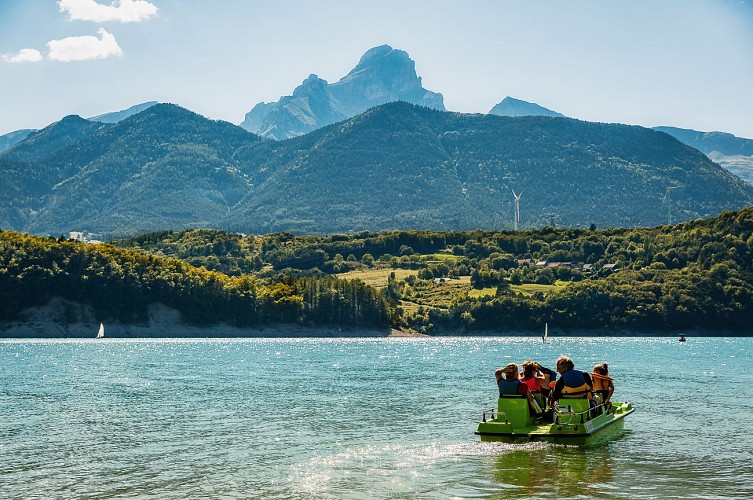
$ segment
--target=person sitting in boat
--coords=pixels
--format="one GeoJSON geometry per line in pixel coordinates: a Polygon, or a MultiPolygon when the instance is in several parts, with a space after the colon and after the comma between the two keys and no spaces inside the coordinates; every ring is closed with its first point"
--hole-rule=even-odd
{"type": "Polygon", "coordinates": [[[500,368],[495,371],[495,375],[499,391],[499,397],[520,395],[524,396],[528,399],[529,405],[533,414],[541,413],[541,409],[530,390],[528,385],[522,382],[518,377],[518,365],[514,363],[510,363],[504,368],[500,368]]]}
{"type": "Polygon", "coordinates": [[[527,360],[522,365],[523,370],[520,375],[520,380],[529,387],[529,390],[534,393],[540,393],[544,389],[548,389],[549,385],[549,378],[538,370],[537,363],[527,360]]]}
{"type": "Polygon", "coordinates": [[[546,386],[541,386],[541,390],[544,397],[549,397],[549,396],[555,385],[557,378],[557,372],[543,366],[538,363],[535,363],[536,370],[538,370],[542,376],[547,378],[547,382],[546,386]]]}
{"type": "Polygon", "coordinates": [[[611,405],[610,399],[614,392],[613,379],[609,376],[608,365],[606,362],[594,366],[591,376],[593,383],[593,387],[594,393],[600,395],[600,402],[604,404],[604,407],[608,409],[611,405]]]}
{"type": "Polygon", "coordinates": [[[539,369],[539,364],[528,360],[522,364],[523,370],[520,375],[520,381],[524,384],[528,386],[534,398],[539,404],[541,408],[546,408],[547,404],[547,399],[550,392],[549,381],[549,376],[543,373],[539,369]]]}
{"type": "Polygon", "coordinates": [[[586,372],[575,370],[573,360],[566,356],[560,356],[556,362],[556,368],[561,377],[556,383],[552,397],[552,401],[557,401],[564,396],[568,398],[586,398],[591,399],[593,384],[591,376],[586,372]]]}

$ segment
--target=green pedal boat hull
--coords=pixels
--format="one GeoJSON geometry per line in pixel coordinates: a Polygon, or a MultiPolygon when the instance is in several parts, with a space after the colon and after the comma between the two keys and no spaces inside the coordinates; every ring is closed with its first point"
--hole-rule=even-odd
{"type": "Polygon", "coordinates": [[[628,415],[635,410],[629,402],[614,403],[607,409],[602,405],[592,408],[587,399],[563,399],[551,414],[550,422],[531,413],[526,398],[508,398],[499,398],[497,409],[486,410],[474,434],[481,436],[481,441],[550,441],[576,444],[592,442],[617,435],[624,429],[624,419],[628,415]]]}

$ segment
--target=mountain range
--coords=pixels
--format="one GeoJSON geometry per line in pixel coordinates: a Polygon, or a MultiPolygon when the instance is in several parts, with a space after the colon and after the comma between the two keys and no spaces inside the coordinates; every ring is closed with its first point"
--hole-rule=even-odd
{"type": "Polygon", "coordinates": [[[728,156],[753,156],[753,140],[749,139],[740,138],[728,133],[720,132],[702,132],[694,130],[662,126],[655,129],[669,134],[681,141],[697,149],[705,154],[709,154],[714,152],[718,152],[728,156]]]}
{"type": "Polygon", "coordinates": [[[67,117],[39,132],[0,155],[0,178],[8,188],[0,205],[0,225],[37,233],[68,232],[77,228],[131,232],[149,227],[177,227],[210,225],[245,194],[248,188],[245,175],[234,165],[227,164],[235,149],[261,139],[232,124],[209,120],[174,105],[159,104],[115,124],[93,122],[77,117],[67,117]],[[39,151],[35,157],[30,150],[39,151]]]}
{"type": "MultiPolygon", "coordinates": [[[[717,131],[705,132],[675,127],[659,126],[654,129],[668,134],[707,155],[710,159],[753,186],[753,140],[737,137],[732,134],[717,131]]],[[[563,117],[563,115],[534,103],[527,102],[510,97],[506,97],[503,101],[493,107],[488,113],[501,116],[540,116],[563,117]]]]}
{"type": "Polygon", "coordinates": [[[117,123],[152,106],[153,106],[159,103],[155,101],[148,101],[148,102],[137,104],[126,109],[114,112],[111,112],[89,118],[87,120],[103,123],[117,123]]]}
{"type": "Polygon", "coordinates": [[[702,132],[690,129],[685,129],[674,127],[655,127],[655,129],[669,134],[681,141],[699,150],[723,167],[752,185],[753,185],[753,140],[737,137],[731,134],[722,132],[702,132]]]}
{"type": "MultiPolygon", "coordinates": [[[[86,120],[102,123],[116,123],[120,121],[144,110],[156,104],[156,100],[135,105],[123,110],[107,113],[86,119],[86,120]]],[[[16,145],[38,131],[37,129],[23,129],[0,136],[0,153],[16,145]]]]}
{"type": "Polygon", "coordinates": [[[40,234],[55,234],[85,230],[96,233],[132,234],[152,230],[209,227],[252,233],[287,231],[299,233],[324,233],[401,228],[444,229],[511,228],[513,205],[512,189],[521,194],[521,227],[538,227],[549,224],[580,227],[651,226],[666,222],[668,207],[675,222],[708,216],[753,204],[753,189],[693,149],[664,133],[636,126],[590,123],[572,119],[535,116],[517,118],[444,112],[397,101],[372,108],[355,117],[285,141],[269,141],[227,122],[209,120],[179,106],[160,103],[115,124],[93,122],[70,116],[39,132],[0,155],[0,180],[6,188],[0,195],[0,227],[40,234]],[[668,187],[675,187],[670,208],[661,202],[668,187]]]}
{"type": "Polygon", "coordinates": [[[241,126],[207,119],[179,106],[149,102],[87,119],[69,115],[41,130],[22,130],[0,137],[0,227],[52,235],[76,230],[123,235],[152,230],[207,227],[257,233],[277,231],[316,233],[390,229],[496,229],[512,227],[513,190],[521,194],[521,226],[649,226],[709,216],[753,204],[753,188],[720,168],[709,157],[753,185],[753,141],[718,132],[707,133],[669,127],[648,128],[576,121],[539,105],[507,96],[486,115],[445,112],[442,95],[425,89],[408,54],[385,45],[367,51],[354,69],[333,85],[312,74],[289,96],[253,107],[241,126]]]}
{"type": "Polygon", "coordinates": [[[564,115],[541,106],[537,104],[513,98],[508,96],[502,101],[493,107],[489,112],[489,114],[501,116],[519,117],[522,116],[537,116],[564,117],[564,115]]]}
{"type": "Polygon", "coordinates": [[[289,96],[281,97],[279,101],[271,103],[259,103],[247,114],[240,126],[264,137],[280,140],[302,135],[322,127],[357,115],[372,107],[395,101],[403,101],[441,110],[445,109],[442,95],[423,89],[421,78],[416,75],[415,63],[404,51],[394,49],[387,44],[367,50],[355,68],[337,82],[330,84],[313,73],[289,96]]]}
{"type": "Polygon", "coordinates": [[[0,137],[0,152],[4,151],[12,147],[25,139],[32,133],[36,130],[32,129],[22,129],[5,134],[0,137]]]}

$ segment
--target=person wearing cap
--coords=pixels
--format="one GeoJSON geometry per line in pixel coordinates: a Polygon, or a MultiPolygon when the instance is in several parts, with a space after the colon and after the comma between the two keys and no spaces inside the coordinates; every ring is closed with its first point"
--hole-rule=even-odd
{"type": "Polygon", "coordinates": [[[529,388],[526,384],[520,381],[518,375],[519,375],[518,364],[511,363],[503,368],[499,368],[495,372],[500,397],[507,395],[516,395],[525,396],[528,400],[533,413],[540,413],[540,408],[529,388]]]}

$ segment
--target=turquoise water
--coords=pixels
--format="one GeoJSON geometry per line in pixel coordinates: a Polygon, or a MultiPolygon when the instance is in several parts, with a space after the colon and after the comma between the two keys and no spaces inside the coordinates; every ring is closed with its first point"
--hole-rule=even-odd
{"type": "Polygon", "coordinates": [[[753,498],[753,439],[750,434],[753,411],[753,338],[690,338],[684,345],[673,338],[553,338],[544,346],[539,339],[517,338],[214,340],[0,340],[0,498],[220,498],[753,498]],[[587,448],[541,443],[521,444],[481,443],[473,433],[482,410],[495,404],[494,368],[530,358],[551,366],[559,354],[571,355],[580,369],[607,360],[616,382],[615,400],[631,400],[638,411],[627,418],[626,430],[608,443],[587,448]]]}

